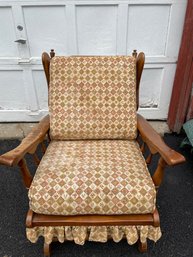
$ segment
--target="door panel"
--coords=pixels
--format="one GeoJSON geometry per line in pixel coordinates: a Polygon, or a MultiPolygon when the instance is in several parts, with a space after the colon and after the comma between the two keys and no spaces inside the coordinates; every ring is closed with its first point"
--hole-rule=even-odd
{"type": "Polygon", "coordinates": [[[48,108],[48,89],[47,84],[45,79],[45,75],[43,71],[39,69],[39,71],[37,68],[32,70],[33,79],[35,87],[37,93],[38,105],[40,110],[47,110],[48,108]]]}
{"type": "Polygon", "coordinates": [[[45,0],[11,1],[5,0],[0,2],[0,35],[3,40],[0,41],[0,74],[3,79],[0,83],[1,92],[0,103],[0,121],[37,121],[48,112],[47,93],[46,81],[41,63],[41,53],[54,48],[57,55],[124,55],[131,54],[133,49],[146,53],[146,61],[140,89],[140,107],[139,112],[147,118],[154,119],[166,119],[167,117],[175,70],[182,32],[187,0],[160,0],[156,1],[146,0],[102,1],[98,0],[88,1],[45,0]],[[27,39],[24,44],[13,42],[17,39],[27,39]],[[18,26],[22,26],[22,31],[18,30],[18,26]]]}
{"type": "Polygon", "coordinates": [[[14,19],[13,21],[12,8],[10,7],[0,7],[0,57],[11,57],[18,56],[17,46],[14,42],[15,38],[16,40],[15,32],[14,19]]]}
{"type": "Polygon", "coordinates": [[[77,6],[76,9],[77,32],[78,50],[78,54],[83,55],[116,55],[116,44],[117,22],[117,11],[118,7],[109,5],[110,6],[77,6]]]}
{"type": "Polygon", "coordinates": [[[57,51],[58,54],[63,54],[63,55],[67,54],[66,43],[66,39],[67,35],[66,30],[66,21],[65,6],[28,6],[23,8],[24,17],[27,33],[29,45],[30,53],[31,57],[39,57],[45,49],[50,49],[54,47],[57,51]]]}
{"type": "Polygon", "coordinates": [[[6,109],[11,110],[18,109],[20,110],[25,109],[29,109],[28,104],[26,98],[25,89],[23,81],[23,71],[21,70],[0,70],[0,76],[1,80],[0,87],[1,94],[0,95],[0,110],[4,110],[6,109]]]}
{"type": "Polygon", "coordinates": [[[161,87],[163,83],[163,74],[164,70],[163,67],[159,67],[155,68],[145,68],[142,76],[140,93],[139,98],[140,96],[140,107],[149,108],[159,108],[160,104],[160,97],[161,87]]]}
{"type": "Polygon", "coordinates": [[[132,5],[129,7],[128,22],[128,37],[127,52],[130,53],[135,48],[146,53],[146,55],[151,56],[159,56],[157,55],[165,56],[165,51],[167,39],[169,23],[171,5],[164,5],[159,6],[155,5],[132,5]]]}

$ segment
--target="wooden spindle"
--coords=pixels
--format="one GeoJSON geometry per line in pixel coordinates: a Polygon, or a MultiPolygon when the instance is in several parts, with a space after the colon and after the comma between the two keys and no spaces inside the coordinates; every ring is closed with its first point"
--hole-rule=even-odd
{"type": "Polygon", "coordinates": [[[51,141],[50,132],[48,131],[47,135],[48,143],[52,142],[51,141]]]}
{"type": "Polygon", "coordinates": [[[145,143],[143,142],[140,149],[141,149],[142,154],[144,154],[145,150],[145,143]]]}
{"type": "Polygon", "coordinates": [[[50,257],[51,254],[50,249],[50,244],[48,244],[44,242],[44,257],[50,257]]]}
{"type": "Polygon", "coordinates": [[[36,153],[34,153],[33,156],[35,162],[37,166],[39,165],[40,161],[36,153]]]}
{"type": "Polygon", "coordinates": [[[140,240],[140,237],[138,240],[138,248],[141,253],[143,253],[147,251],[147,239],[146,241],[142,243],[140,240]]]}
{"type": "Polygon", "coordinates": [[[50,57],[53,58],[55,55],[54,49],[51,49],[50,53],[50,57]]]}
{"type": "Polygon", "coordinates": [[[152,158],[152,154],[150,153],[146,159],[146,163],[149,164],[151,163],[152,158]]]}
{"type": "Polygon", "coordinates": [[[46,151],[46,147],[44,143],[45,142],[41,142],[41,146],[42,152],[44,155],[46,151]]]}
{"type": "Polygon", "coordinates": [[[21,159],[18,164],[19,168],[20,166],[21,174],[23,179],[24,185],[25,183],[26,188],[29,188],[31,184],[32,180],[32,177],[27,166],[25,159],[21,159]]]}
{"type": "Polygon", "coordinates": [[[137,56],[137,50],[133,50],[132,55],[132,56],[136,58],[137,56]]]}
{"type": "Polygon", "coordinates": [[[159,159],[157,168],[152,177],[154,183],[157,189],[158,189],[162,182],[164,175],[164,169],[166,165],[166,162],[165,161],[161,156],[160,159],[159,159]]]}

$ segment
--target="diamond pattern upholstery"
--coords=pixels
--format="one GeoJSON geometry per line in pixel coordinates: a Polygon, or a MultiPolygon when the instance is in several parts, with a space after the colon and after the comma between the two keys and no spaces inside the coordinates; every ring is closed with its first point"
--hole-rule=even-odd
{"type": "Polygon", "coordinates": [[[38,168],[29,191],[30,207],[34,212],[43,214],[60,215],[103,214],[136,214],[153,213],[155,208],[156,192],[144,159],[139,148],[138,143],[134,140],[82,140],[77,141],[51,141],[51,142],[38,168]]]}
{"type": "Polygon", "coordinates": [[[56,140],[73,139],[132,139],[136,138],[137,127],[136,118],[136,69],[135,58],[128,56],[81,56],[77,57],[55,57],[51,60],[50,69],[50,82],[49,99],[50,121],[50,132],[52,139],[56,140]]]}

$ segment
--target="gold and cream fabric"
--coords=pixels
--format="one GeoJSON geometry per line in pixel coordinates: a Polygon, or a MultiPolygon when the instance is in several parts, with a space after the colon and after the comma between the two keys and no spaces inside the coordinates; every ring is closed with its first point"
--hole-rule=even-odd
{"type": "Polygon", "coordinates": [[[142,243],[145,243],[147,239],[153,240],[155,242],[161,238],[161,232],[160,227],[146,226],[92,226],[94,227],[88,226],[72,226],[74,227],[66,226],[61,226],[56,227],[42,227],[26,228],[27,239],[34,243],[38,240],[39,236],[43,236],[45,240],[45,243],[50,244],[55,237],[61,244],[66,240],[74,241],[76,244],[83,245],[86,240],[106,243],[108,239],[111,238],[116,242],[118,242],[126,237],[128,244],[132,245],[138,241],[139,238],[142,243]]]}
{"type": "Polygon", "coordinates": [[[138,145],[136,141],[120,140],[90,140],[76,141],[52,141],[48,147],[46,152],[41,161],[29,190],[30,207],[34,212],[42,214],[61,215],[105,214],[138,214],[153,213],[155,207],[156,193],[154,185],[138,145]]]}
{"type": "Polygon", "coordinates": [[[73,57],[55,57],[51,60],[50,69],[49,109],[50,113],[50,132],[52,139],[58,140],[71,139],[135,139],[137,129],[136,116],[136,69],[135,58],[128,56],[83,56],[77,57],[73,57]]]}

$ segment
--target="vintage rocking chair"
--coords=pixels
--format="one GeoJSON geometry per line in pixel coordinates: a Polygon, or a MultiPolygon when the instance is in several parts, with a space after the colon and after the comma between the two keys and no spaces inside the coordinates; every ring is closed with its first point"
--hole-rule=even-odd
{"type": "Polygon", "coordinates": [[[29,209],[26,220],[27,238],[32,242],[36,242],[39,236],[44,236],[44,256],[50,256],[50,243],[55,240],[62,242],[66,240],[73,240],[79,244],[84,244],[85,240],[104,242],[111,237],[116,243],[125,237],[130,245],[138,242],[140,252],[147,251],[147,238],[156,241],[161,237],[159,216],[156,206],[156,192],[162,182],[165,165],[175,165],[185,161],[183,156],[166,146],[162,139],[141,115],[137,114],[139,90],[139,85],[145,58],[144,54],[134,51],[132,56],[83,56],[57,57],[52,49],[50,56],[46,53],[42,53],[42,60],[49,89],[49,115],[44,118],[21,143],[17,148],[0,156],[0,164],[20,167],[24,183],[29,190],[29,209]],[[33,154],[38,167],[33,180],[27,167],[25,157],[26,153],[33,154]],[[157,168],[151,178],[147,166],[155,153],[160,155],[157,168]],[[44,155],[40,162],[37,156],[36,151],[39,144],[41,145],[44,155]],[[149,149],[149,155],[145,160],[143,154],[145,149],[149,149]],[[49,144],[47,150],[43,142],[47,137],[49,144]]]}

